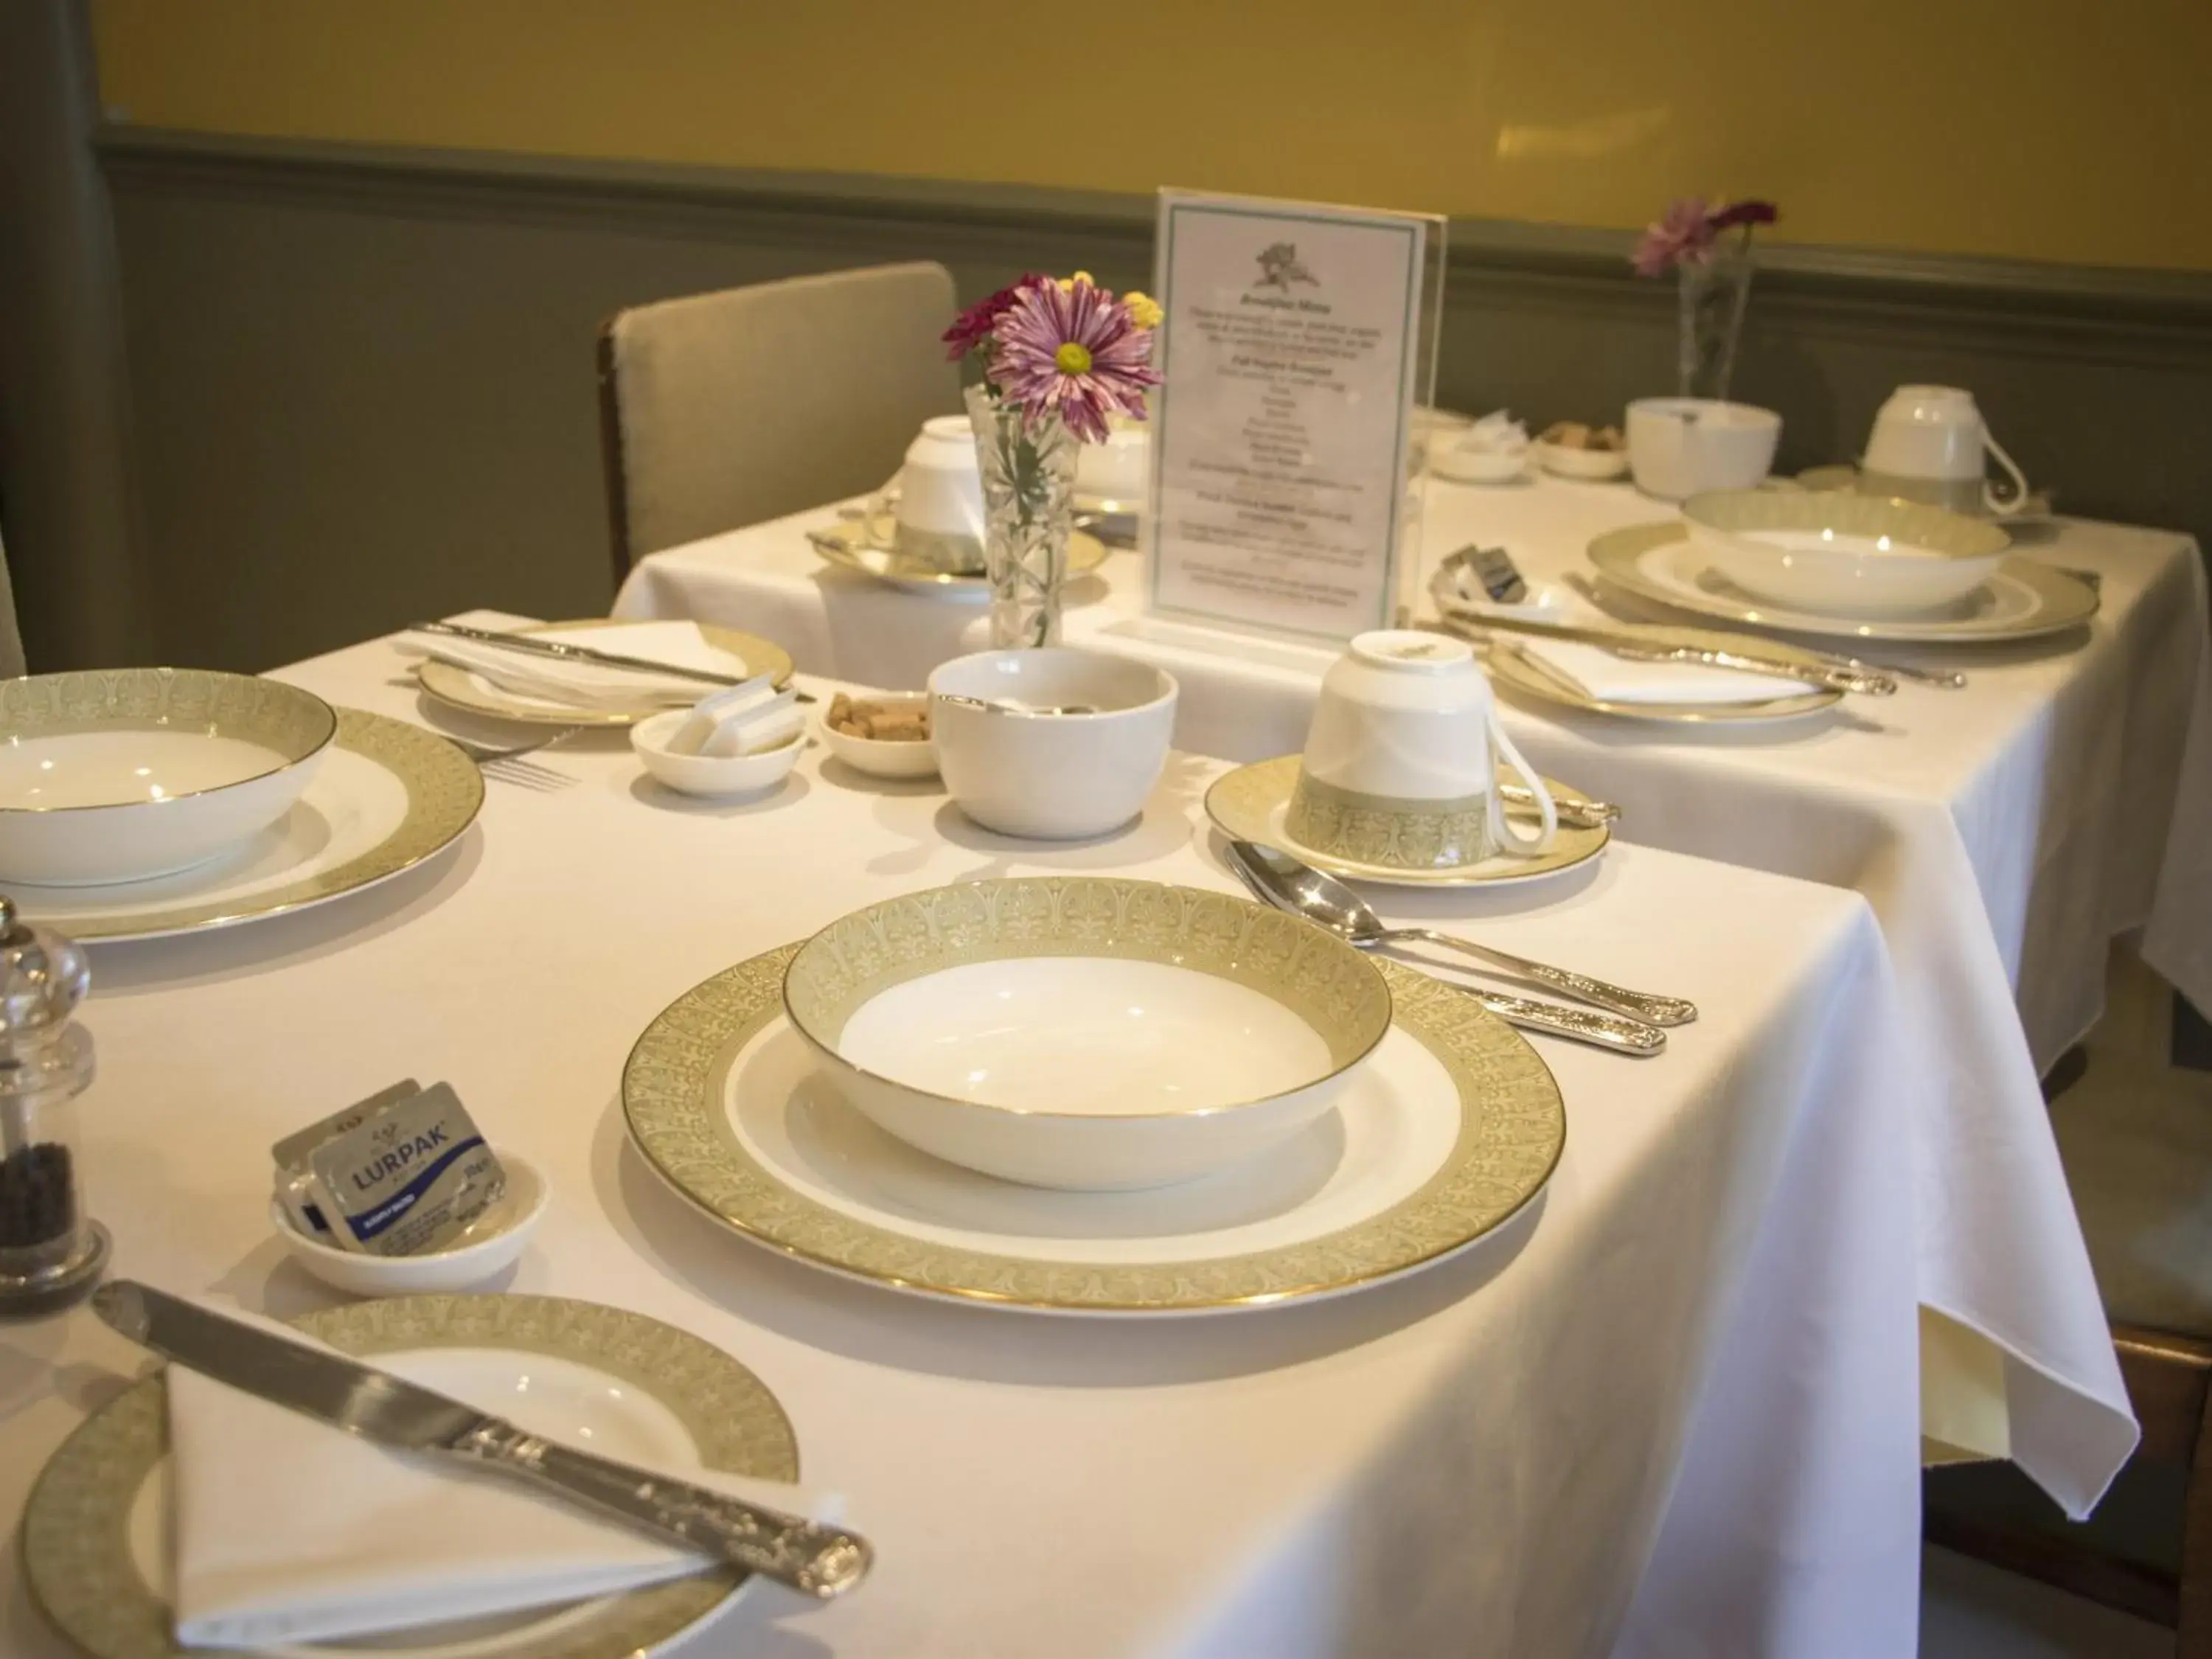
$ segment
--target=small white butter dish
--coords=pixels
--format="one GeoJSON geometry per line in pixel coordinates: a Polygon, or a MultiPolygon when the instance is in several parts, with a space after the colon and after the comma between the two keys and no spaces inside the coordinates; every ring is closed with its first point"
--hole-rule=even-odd
{"type": "Polygon", "coordinates": [[[477,1217],[459,1242],[445,1249],[411,1255],[374,1255],[324,1243],[298,1231],[279,1200],[270,1200],[270,1218],[293,1259],[313,1276],[339,1291],[367,1297],[458,1291],[484,1282],[515,1263],[543,1216],[550,1198],[550,1185],[538,1168],[517,1153],[500,1148],[499,1157],[507,1183],[501,1196],[477,1217]]]}
{"type": "Polygon", "coordinates": [[[681,793],[708,798],[727,798],[763,793],[781,783],[793,769],[806,744],[803,729],[795,732],[780,746],[757,753],[732,756],[681,754],[668,745],[690,714],[688,710],[672,710],[643,721],[631,728],[630,741],[649,775],[663,785],[681,793]]]}

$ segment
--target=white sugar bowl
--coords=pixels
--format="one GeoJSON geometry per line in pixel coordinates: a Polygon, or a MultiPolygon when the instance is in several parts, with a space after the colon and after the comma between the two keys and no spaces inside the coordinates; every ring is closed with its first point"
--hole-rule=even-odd
{"type": "Polygon", "coordinates": [[[1431,870],[1468,866],[1500,854],[1530,857],[1546,849],[1557,830],[1556,807],[1542,780],[1521,756],[1502,728],[1491,686],[1466,641],[1420,630],[1382,630],[1359,635],[1324,677],[1285,825],[1289,836],[1302,847],[1344,860],[1389,867],[1431,870]],[[1532,835],[1509,820],[1494,783],[1500,761],[1523,779],[1535,798],[1542,821],[1532,835]]]}

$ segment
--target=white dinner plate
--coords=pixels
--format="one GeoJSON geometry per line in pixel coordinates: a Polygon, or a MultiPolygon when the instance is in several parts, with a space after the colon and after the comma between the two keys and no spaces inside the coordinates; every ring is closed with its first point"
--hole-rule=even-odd
{"type": "MultiPolygon", "coordinates": [[[[403,1363],[410,1377],[434,1388],[512,1395],[513,1416],[529,1427],[623,1456],[786,1481],[798,1479],[798,1453],[788,1420],[771,1392],[741,1364],[698,1339],[639,1314],[570,1299],[525,1296],[430,1296],[362,1302],[307,1316],[296,1325],[344,1352],[403,1363]]],[[[47,1618],[94,1659],[190,1659],[173,1639],[165,1393],[158,1375],[111,1400],[65,1440],[42,1471],[23,1513],[21,1543],[29,1591],[47,1618]]],[[[295,1659],[334,1659],[373,1650],[420,1659],[636,1659],[658,1651],[721,1608],[749,1583],[737,1570],[716,1570],[617,1595],[355,1642],[274,1646],[256,1651],[295,1659]]]]}
{"type": "Polygon", "coordinates": [[[451,742],[420,726],[358,710],[341,708],[337,735],[313,779],[287,815],[233,854],[167,877],[98,886],[44,887],[18,883],[7,888],[23,916],[83,941],[142,939],[221,927],[295,910],[377,884],[416,866],[452,843],[473,822],[483,799],[483,782],[477,765],[451,742]]]}
{"type": "MultiPolygon", "coordinates": [[[[526,724],[628,727],[672,706],[658,701],[617,708],[586,708],[511,690],[458,665],[427,659],[416,665],[416,677],[423,690],[440,701],[476,714],[526,724]]],[[[701,623],[699,632],[721,659],[720,668],[737,679],[769,673],[778,687],[787,682],[795,666],[787,650],[769,641],[733,629],[701,623]]],[[[522,634],[557,634],[568,630],[617,625],[605,617],[545,623],[514,630],[522,634]]],[[[715,688],[702,681],[699,690],[702,697],[715,688]]]]}
{"type": "Polygon", "coordinates": [[[1750,626],[1820,636],[1905,642],[1988,643],[2035,638],[2081,626],[2095,615],[2099,603],[2096,589],[2069,573],[2021,557],[2007,557],[1990,581],[1955,605],[1907,617],[1849,617],[1821,614],[1765,603],[1735,587],[1714,570],[1710,556],[1689,539],[1680,520],[1629,526],[1601,535],[1589,543],[1589,557],[1604,578],[1629,592],[1660,605],[1750,626]]]}
{"type": "Polygon", "coordinates": [[[1395,1023],[1328,1114],[1250,1164],[1200,1180],[1133,1193],[1069,1192],[1000,1182],[934,1159],[885,1134],[847,1105],[781,1008],[781,976],[798,945],[740,963],[678,998],[642,1035],[626,1066],[622,1096],[631,1134],[648,1161],[678,1193],[741,1236],[816,1266],[911,1292],[1060,1313],[1127,1316],[1238,1310],[1336,1293],[1399,1275],[1463,1249],[1516,1213],[1544,1187],[1565,1144],[1565,1108],[1549,1068],[1522,1037],[1463,992],[1397,963],[1380,963],[1392,989],[1395,1023]]]}
{"type": "MultiPolygon", "coordinates": [[[[1610,840],[1609,826],[1583,828],[1561,823],[1549,848],[1534,855],[1497,855],[1469,866],[1431,871],[1369,864],[1320,852],[1299,843],[1287,830],[1288,805],[1298,775],[1300,757],[1293,754],[1239,767],[1223,775],[1208,788],[1204,805],[1209,818],[1228,836],[1279,847],[1314,866],[1340,877],[1381,884],[1424,888],[1504,888],[1543,880],[1583,865],[1601,855],[1610,840]]],[[[1558,801],[1586,801],[1588,795],[1548,778],[1544,782],[1558,801]]]]}

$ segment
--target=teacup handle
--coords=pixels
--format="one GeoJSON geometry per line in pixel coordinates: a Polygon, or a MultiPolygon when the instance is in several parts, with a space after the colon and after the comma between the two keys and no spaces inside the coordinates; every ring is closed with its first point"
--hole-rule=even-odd
{"type": "Polygon", "coordinates": [[[2026,503],[2028,496],[2028,488],[2022,471],[1991,434],[1984,429],[1984,442],[1988,453],[1995,458],[2009,477],[2013,488],[2009,495],[1999,496],[1993,482],[1984,480],[1984,498],[1989,511],[2000,516],[2018,513],[2026,503]]]}
{"type": "Polygon", "coordinates": [[[902,473],[896,473],[869,498],[863,523],[864,538],[872,544],[875,541],[875,527],[887,517],[896,522],[897,507],[901,496],[902,473]]]}
{"type": "Polygon", "coordinates": [[[1515,828],[1505,811],[1504,802],[1494,784],[1488,795],[1487,815],[1492,841],[1504,851],[1530,856],[1546,851],[1556,835],[1558,822],[1557,806],[1542,778],[1525,760],[1507,735],[1494,705],[1486,718],[1491,742],[1506,766],[1523,781],[1535,801],[1540,815],[1540,825],[1534,836],[1525,836],[1515,828]]]}

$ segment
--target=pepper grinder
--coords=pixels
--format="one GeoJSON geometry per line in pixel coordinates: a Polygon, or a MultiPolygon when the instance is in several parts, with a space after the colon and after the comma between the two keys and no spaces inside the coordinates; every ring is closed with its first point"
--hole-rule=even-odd
{"type": "Polygon", "coordinates": [[[97,1280],[110,1251],[108,1233],[85,1213],[75,1100],[94,1075],[91,1035],[70,1018],[89,988],[89,962],[82,946],[56,933],[22,923],[11,900],[0,895],[0,1317],[26,1316],[56,1310],[85,1296],[97,1280]]]}

